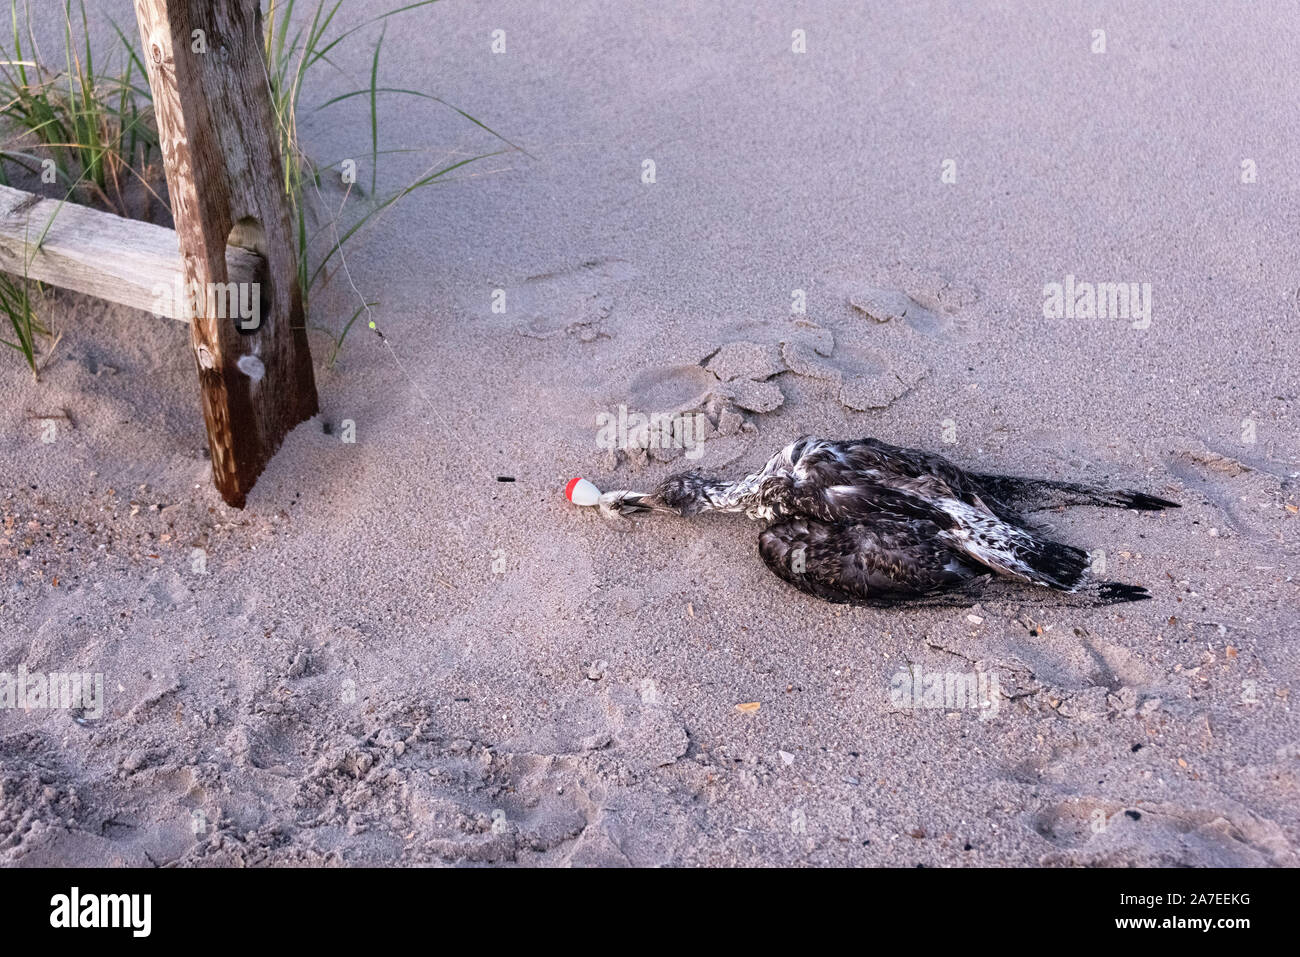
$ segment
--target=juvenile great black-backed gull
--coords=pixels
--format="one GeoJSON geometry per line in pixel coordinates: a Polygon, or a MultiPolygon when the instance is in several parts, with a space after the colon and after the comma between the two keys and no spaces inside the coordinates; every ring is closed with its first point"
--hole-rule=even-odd
{"type": "Polygon", "coordinates": [[[966,472],[939,454],[893,446],[874,439],[839,441],[803,437],[787,446],[757,472],[733,482],[690,471],[672,475],[650,493],[617,491],[601,494],[589,483],[575,479],[566,491],[573,502],[598,505],[605,514],[738,512],[768,524],[759,535],[759,553],[771,571],[798,589],[828,601],[880,605],[931,603],[955,604],[981,593],[989,582],[1001,579],[1083,596],[1089,603],[1106,604],[1150,598],[1144,587],[1093,578],[1088,551],[1053,541],[1022,514],[1058,506],[1091,505],[1143,510],[1179,507],[1175,502],[1131,490],[1113,490],[1077,483],[966,472]]]}

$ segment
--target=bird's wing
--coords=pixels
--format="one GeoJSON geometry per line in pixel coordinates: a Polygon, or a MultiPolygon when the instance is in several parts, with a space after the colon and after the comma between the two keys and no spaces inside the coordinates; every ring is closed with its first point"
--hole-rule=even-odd
{"type": "Polygon", "coordinates": [[[781,515],[813,519],[828,525],[876,524],[886,519],[902,519],[928,529],[941,543],[998,573],[1023,581],[1069,591],[1079,585],[1089,567],[1089,557],[1082,550],[1053,542],[997,514],[968,487],[963,473],[940,457],[898,449],[869,441],[824,447],[802,457],[792,472],[774,478],[764,489],[765,504],[776,504],[781,515]],[[940,474],[926,471],[933,466],[940,474]]]}
{"type": "Polygon", "coordinates": [[[869,439],[850,442],[815,442],[802,451],[794,465],[775,472],[762,488],[763,503],[776,506],[782,514],[811,517],[833,523],[863,520],[883,514],[928,519],[942,528],[951,524],[951,518],[932,505],[936,501],[955,498],[961,500],[967,498],[960,470],[941,457],[894,447],[869,439]]]}
{"type": "Polygon", "coordinates": [[[938,536],[938,530],[924,522],[877,516],[872,521],[849,524],[830,524],[811,519],[793,519],[771,525],[760,534],[759,551],[766,565],[774,574],[803,591],[828,601],[874,604],[899,604],[965,585],[981,578],[981,570],[938,536]]]}
{"type": "Polygon", "coordinates": [[[1009,523],[982,505],[973,505],[953,499],[938,502],[937,507],[953,519],[953,524],[940,534],[967,556],[1003,575],[1030,583],[1066,591],[1074,590],[1082,585],[1090,567],[1090,556],[1084,550],[1052,541],[1020,526],[1009,523]]]}

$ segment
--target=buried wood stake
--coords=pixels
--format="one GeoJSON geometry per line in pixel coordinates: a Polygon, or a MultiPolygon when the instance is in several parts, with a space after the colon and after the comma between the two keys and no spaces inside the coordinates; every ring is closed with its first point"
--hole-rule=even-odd
{"type": "Polygon", "coordinates": [[[211,290],[228,290],[223,301],[229,303],[226,244],[256,250],[266,262],[256,290],[238,290],[244,301],[256,303],[260,325],[243,332],[239,315],[212,315],[205,309],[191,320],[191,342],[198,372],[215,484],[226,503],[242,508],[249,490],[290,429],[319,411],[306,333],[289,206],[284,189],[275,118],[267,85],[259,0],[135,0],[186,287],[206,291],[201,302],[211,302],[211,290]]]}

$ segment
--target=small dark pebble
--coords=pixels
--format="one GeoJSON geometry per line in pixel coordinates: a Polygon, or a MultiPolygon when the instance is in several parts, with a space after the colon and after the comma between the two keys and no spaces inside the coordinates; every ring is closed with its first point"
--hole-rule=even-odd
{"type": "Polygon", "coordinates": [[[1135,820],[1140,820],[1142,815],[1139,811],[1133,810],[1126,810],[1125,813],[1130,819],[1135,820]]]}
{"type": "Polygon", "coordinates": [[[1135,753],[1140,750],[1143,746],[1143,744],[1139,742],[1132,745],[1131,750],[1132,753],[1135,753]]]}
{"type": "Polygon", "coordinates": [[[511,483],[515,482],[515,478],[512,476],[497,476],[497,481],[505,483],[511,483]]]}

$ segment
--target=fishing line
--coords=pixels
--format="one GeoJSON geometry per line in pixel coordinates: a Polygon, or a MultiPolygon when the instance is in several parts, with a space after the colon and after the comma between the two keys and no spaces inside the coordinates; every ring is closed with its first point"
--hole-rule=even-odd
{"type": "MultiPolygon", "coordinates": [[[[405,367],[387,336],[378,328],[371,305],[361,293],[354,280],[347,263],[338,229],[338,218],[350,195],[354,184],[350,182],[339,207],[339,215],[329,217],[329,226],[334,242],[334,249],[340,259],[340,265],[350,287],[357,297],[367,318],[367,326],[382,342],[397,368],[413,387],[446,433],[455,436],[455,431],[437,409],[431,398],[405,367]]],[[[285,142],[310,172],[310,180],[322,210],[329,208],[321,191],[314,165],[304,151],[296,145],[295,139],[282,117],[273,111],[284,135],[285,142]]],[[[474,453],[472,447],[462,442],[462,448],[486,475],[489,471],[485,465],[474,453]]],[[[263,73],[267,83],[268,94],[274,103],[274,91],[266,61],[262,58],[263,73]]],[[[425,173],[432,172],[438,163],[434,163],[425,173]]]]}

